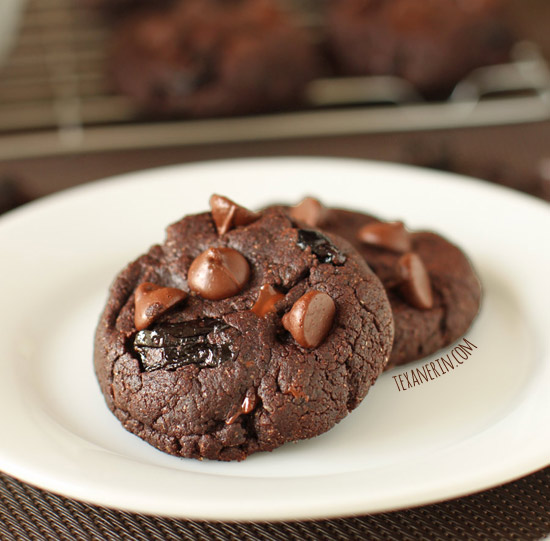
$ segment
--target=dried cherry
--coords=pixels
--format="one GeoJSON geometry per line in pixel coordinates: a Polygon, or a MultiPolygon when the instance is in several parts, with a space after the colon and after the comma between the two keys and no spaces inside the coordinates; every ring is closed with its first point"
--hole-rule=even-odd
{"type": "Polygon", "coordinates": [[[205,318],[180,323],[161,323],[149,329],[139,331],[134,338],[134,349],[140,358],[143,371],[149,372],[161,369],[168,370],[173,370],[189,364],[196,364],[202,367],[218,367],[221,363],[233,359],[233,352],[228,343],[212,343],[207,336],[212,333],[220,333],[230,327],[219,319],[205,318]]]}
{"type": "Polygon", "coordinates": [[[321,263],[330,263],[334,265],[341,265],[345,263],[346,257],[327,237],[317,231],[305,229],[298,229],[298,238],[297,245],[303,250],[310,246],[312,252],[321,263]]]}

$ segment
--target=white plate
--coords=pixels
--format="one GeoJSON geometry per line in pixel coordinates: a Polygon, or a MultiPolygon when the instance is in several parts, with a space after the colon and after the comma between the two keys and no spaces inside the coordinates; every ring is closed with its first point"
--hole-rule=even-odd
{"type": "MultiPolygon", "coordinates": [[[[138,512],[197,519],[256,520],[331,517],[401,508],[471,493],[521,476],[550,464],[550,320],[549,207],[543,202],[470,179],[425,170],[358,161],[311,159],[259,159],[175,167],[139,173],[78,188],[34,203],[0,220],[0,251],[2,258],[0,329],[0,468],[9,474],[50,491],[97,504],[138,512]],[[275,452],[255,455],[241,463],[200,462],[166,456],[125,431],[106,408],[92,372],[92,342],[95,326],[113,276],[129,261],[163,238],[164,226],[184,214],[204,210],[211,192],[223,193],[252,208],[273,201],[293,201],[312,193],[329,203],[368,210],[388,219],[403,218],[411,228],[434,228],[465,247],[479,272],[485,290],[481,314],[465,337],[478,348],[454,370],[406,391],[398,390],[394,377],[405,369],[396,369],[380,378],[361,406],[329,433],[309,441],[286,445],[275,452]]],[[[451,352],[452,346],[406,370],[451,352]]]]}

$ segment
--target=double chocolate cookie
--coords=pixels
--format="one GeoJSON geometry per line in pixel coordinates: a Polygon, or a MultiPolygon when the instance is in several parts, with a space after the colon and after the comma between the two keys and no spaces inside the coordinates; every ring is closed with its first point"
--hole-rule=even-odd
{"type": "Polygon", "coordinates": [[[424,357],[452,343],[464,334],[478,313],[481,295],[480,283],[468,259],[460,249],[439,235],[432,232],[409,232],[401,222],[384,222],[370,215],[347,210],[326,208],[317,199],[307,198],[288,211],[298,222],[320,228],[325,232],[347,239],[363,257],[385,286],[392,307],[395,329],[394,343],[390,359],[385,369],[424,357]]]}
{"type": "Polygon", "coordinates": [[[168,227],[165,243],[154,247],[124,269],[114,281],[96,332],[94,359],[96,373],[107,404],[124,427],[159,449],[177,456],[238,461],[257,451],[269,451],[287,442],[310,438],[330,429],[359,404],[388,361],[393,337],[391,309],[381,282],[345,240],[310,227],[298,226],[285,212],[275,208],[255,214],[222,197],[212,196],[212,212],[187,217],[168,227]]]}

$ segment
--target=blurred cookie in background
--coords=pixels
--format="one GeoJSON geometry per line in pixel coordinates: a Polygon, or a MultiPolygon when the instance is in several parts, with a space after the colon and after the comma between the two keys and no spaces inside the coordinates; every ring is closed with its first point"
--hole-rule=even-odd
{"type": "Polygon", "coordinates": [[[326,18],[327,46],[338,70],[344,75],[388,75],[401,77],[414,85],[427,98],[439,98],[449,94],[455,84],[475,68],[508,61],[513,39],[512,34],[504,20],[502,2],[497,0],[328,0],[326,18]]]}
{"type": "Polygon", "coordinates": [[[167,8],[141,11],[125,18],[115,30],[110,56],[110,70],[116,89],[129,96],[147,112],[196,117],[253,113],[296,106],[301,103],[305,85],[316,73],[316,55],[309,36],[275,0],[182,0],[167,8]]]}

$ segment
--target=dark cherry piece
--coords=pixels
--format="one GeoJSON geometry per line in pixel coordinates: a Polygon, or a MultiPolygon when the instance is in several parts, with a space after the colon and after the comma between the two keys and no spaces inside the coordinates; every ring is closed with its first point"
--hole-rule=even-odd
{"type": "Polygon", "coordinates": [[[289,331],[298,344],[306,348],[314,348],[320,345],[328,334],[332,325],[334,319],[336,308],[333,299],[326,293],[314,290],[305,294],[296,301],[290,311],[282,317],[282,321],[284,328],[289,331]]]}
{"type": "Polygon", "coordinates": [[[247,225],[259,219],[259,214],[251,211],[237,204],[226,197],[215,194],[210,197],[210,204],[212,216],[216,226],[219,236],[223,235],[228,231],[236,227],[247,225]]]}
{"type": "Polygon", "coordinates": [[[411,251],[411,240],[410,235],[402,222],[375,222],[366,225],[359,229],[357,237],[361,242],[397,252],[405,253],[411,251]]]}
{"type": "Polygon", "coordinates": [[[312,252],[321,263],[330,263],[334,265],[341,265],[345,263],[346,257],[326,236],[316,231],[304,229],[299,229],[297,244],[303,251],[309,247],[310,247],[312,252]]]}
{"type": "Polygon", "coordinates": [[[280,293],[270,284],[265,284],[260,289],[260,293],[256,302],[250,310],[260,317],[264,317],[268,313],[274,310],[275,304],[284,297],[284,294],[280,293]]]}
{"type": "Polygon", "coordinates": [[[327,210],[318,199],[311,197],[306,197],[297,205],[290,208],[289,212],[292,218],[298,221],[302,222],[311,227],[320,227],[326,219],[327,210]]]}
{"type": "Polygon", "coordinates": [[[137,330],[143,330],[152,324],[158,317],[181,301],[187,297],[187,293],[182,290],[174,288],[162,287],[149,282],[144,282],[138,286],[135,292],[135,317],[134,315],[135,326],[137,330]]]}
{"type": "Polygon", "coordinates": [[[407,301],[413,306],[419,309],[431,309],[433,306],[433,298],[431,285],[429,275],[420,257],[413,252],[409,252],[400,257],[398,264],[399,269],[403,280],[400,286],[400,290],[407,301]]]}
{"type": "Polygon", "coordinates": [[[240,292],[248,280],[250,273],[250,267],[244,256],[232,248],[219,248],[211,247],[199,255],[192,263],[188,272],[188,284],[190,288],[204,298],[212,300],[220,300],[235,295],[240,292]]]}
{"type": "Polygon", "coordinates": [[[139,331],[134,337],[134,349],[139,356],[143,370],[149,372],[160,369],[171,370],[190,364],[196,364],[202,367],[217,367],[223,362],[233,359],[233,355],[229,344],[213,344],[209,342],[207,336],[213,332],[220,332],[230,327],[221,320],[210,318],[205,318],[182,323],[158,325],[151,329],[139,331]]]}

